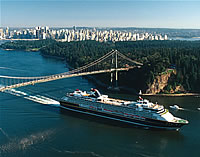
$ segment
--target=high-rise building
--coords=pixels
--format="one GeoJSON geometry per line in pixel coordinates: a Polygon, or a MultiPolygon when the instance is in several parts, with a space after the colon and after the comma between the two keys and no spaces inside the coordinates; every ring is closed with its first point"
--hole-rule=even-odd
{"type": "Polygon", "coordinates": [[[42,39],[46,39],[46,33],[44,31],[42,34],[42,39]]]}
{"type": "Polygon", "coordinates": [[[154,39],[156,40],[159,40],[158,34],[157,36],[156,34],[154,39]]]}
{"type": "Polygon", "coordinates": [[[0,39],[3,39],[4,36],[3,29],[0,29],[0,39]]]}
{"type": "Polygon", "coordinates": [[[164,40],[168,40],[168,36],[166,34],[164,37],[164,40]]]}
{"type": "Polygon", "coordinates": [[[6,36],[9,36],[9,27],[6,27],[6,34],[5,32],[6,36]]]}
{"type": "Polygon", "coordinates": [[[49,27],[47,26],[45,26],[45,33],[48,33],[49,29],[49,27]]]}

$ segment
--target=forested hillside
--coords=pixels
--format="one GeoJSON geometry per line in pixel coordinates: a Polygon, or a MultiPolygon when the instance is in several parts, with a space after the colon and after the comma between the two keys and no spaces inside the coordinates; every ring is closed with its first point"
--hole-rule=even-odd
{"type": "MultiPolygon", "coordinates": [[[[193,92],[200,92],[200,41],[143,41],[131,42],[101,43],[93,41],[69,42],[57,42],[53,40],[44,40],[42,41],[29,41],[9,42],[1,45],[2,48],[19,49],[40,48],[40,52],[45,55],[48,55],[64,57],[69,65],[75,68],[81,66],[98,58],[102,56],[108,52],[112,49],[116,49],[125,55],[132,59],[143,63],[144,65],[139,69],[134,69],[127,72],[121,72],[119,79],[119,85],[124,86],[138,90],[143,88],[143,91],[146,91],[154,81],[155,77],[164,73],[170,68],[174,70],[174,72],[169,79],[168,83],[163,92],[168,92],[180,85],[183,86],[186,91],[193,92]]],[[[109,78],[108,80],[102,79],[103,82],[109,83],[109,78]]],[[[104,74],[97,76],[100,80],[100,76],[107,75],[109,74],[104,74]]]]}

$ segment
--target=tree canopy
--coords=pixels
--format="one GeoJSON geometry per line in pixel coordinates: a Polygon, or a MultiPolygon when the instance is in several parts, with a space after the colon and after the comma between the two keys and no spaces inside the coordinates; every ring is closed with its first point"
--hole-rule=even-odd
{"type": "MultiPolygon", "coordinates": [[[[123,86],[131,87],[137,89],[144,89],[148,88],[148,85],[152,83],[155,77],[170,68],[176,70],[176,73],[168,83],[169,89],[178,85],[182,85],[187,91],[194,92],[200,92],[200,41],[169,41],[151,41],[123,42],[109,43],[111,42],[102,43],[94,41],[66,42],[57,42],[54,40],[42,40],[38,41],[27,41],[9,42],[1,45],[1,48],[14,49],[19,49],[40,48],[41,54],[46,55],[57,56],[65,58],[67,63],[72,67],[75,68],[79,67],[97,59],[102,56],[108,52],[112,49],[116,49],[120,52],[132,59],[140,62],[144,64],[140,69],[135,69],[120,73],[119,84],[123,86]]],[[[102,80],[106,82],[104,83],[109,83],[109,80],[102,80]]],[[[103,74],[97,76],[107,75],[109,74],[103,74]]]]}

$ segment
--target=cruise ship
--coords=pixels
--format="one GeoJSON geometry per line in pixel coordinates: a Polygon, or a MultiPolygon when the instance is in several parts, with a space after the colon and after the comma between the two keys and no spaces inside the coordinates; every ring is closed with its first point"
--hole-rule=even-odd
{"type": "Polygon", "coordinates": [[[109,98],[108,95],[103,95],[96,89],[92,89],[88,92],[77,89],[72,93],[68,93],[60,100],[61,108],[74,112],[78,112],[82,114],[86,114],[89,116],[93,116],[106,119],[123,122],[132,126],[137,126],[151,129],[152,128],[161,129],[174,130],[178,130],[184,125],[188,124],[188,121],[174,116],[162,105],[156,104],[158,103],[153,103],[148,100],[141,97],[136,101],[131,101],[109,98]]]}

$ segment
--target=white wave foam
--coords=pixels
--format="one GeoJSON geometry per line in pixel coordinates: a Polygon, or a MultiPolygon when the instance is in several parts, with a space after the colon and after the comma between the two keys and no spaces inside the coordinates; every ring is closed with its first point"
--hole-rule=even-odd
{"type": "Polygon", "coordinates": [[[0,69],[12,70],[17,71],[25,71],[27,70],[18,69],[6,67],[0,67],[0,69]]]}
{"type": "Polygon", "coordinates": [[[33,134],[30,135],[22,138],[21,139],[17,138],[15,139],[9,140],[9,142],[5,144],[0,146],[0,154],[4,153],[20,151],[21,150],[25,150],[32,146],[44,141],[48,138],[50,138],[48,137],[54,133],[54,131],[52,130],[47,130],[45,131],[33,134]]]}
{"type": "Polygon", "coordinates": [[[59,153],[68,154],[81,155],[79,156],[85,155],[89,155],[95,157],[104,157],[92,151],[85,152],[79,151],[75,151],[65,150],[61,150],[54,148],[52,148],[53,150],[59,153]]]}
{"type": "Polygon", "coordinates": [[[179,110],[187,110],[184,108],[179,108],[179,110]]]}
{"type": "Polygon", "coordinates": [[[4,92],[17,96],[22,97],[29,100],[39,103],[52,106],[56,107],[60,107],[60,103],[57,101],[53,99],[40,95],[34,95],[30,93],[26,92],[28,93],[14,89],[10,89],[5,91],[4,92]]]}
{"type": "Polygon", "coordinates": [[[4,136],[6,136],[7,139],[10,139],[7,133],[1,128],[0,129],[0,130],[4,136]]]}

